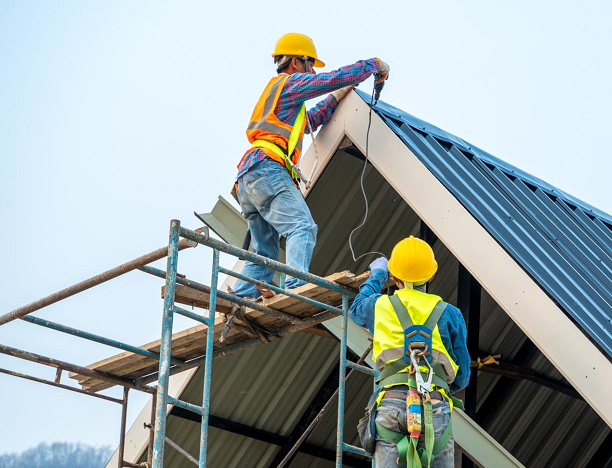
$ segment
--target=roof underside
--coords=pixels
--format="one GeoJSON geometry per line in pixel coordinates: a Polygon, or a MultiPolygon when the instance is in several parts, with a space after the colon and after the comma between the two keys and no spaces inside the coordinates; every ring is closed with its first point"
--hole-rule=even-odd
{"type": "MultiPolygon", "coordinates": [[[[464,141],[385,103],[380,103],[374,108],[387,125],[539,285],[586,333],[611,358],[612,353],[612,217],[517,169],[464,141]]],[[[364,93],[359,94],[368,101],[364,93]]]]}

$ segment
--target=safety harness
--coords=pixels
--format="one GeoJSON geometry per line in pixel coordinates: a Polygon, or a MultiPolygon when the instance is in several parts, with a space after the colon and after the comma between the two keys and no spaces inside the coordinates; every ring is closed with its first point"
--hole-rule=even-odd
{"type": "MultiPolygon", "coordinates": [[[[439,453],[448,442],[452,434],[451,419],[441,437],[435,442],[430,392],[436,390],[448,400],[452,410],[453,404],[463,409],[463,403],[449,394],[446,373],[442,364],[432,357],[432,335],[439,319],[448,303],[439,301],[423,325],[415,325],[402,301],[396,294],[388,297],[404,331],[404,357],[385,365],[377,382],[378,386],[384,389],[392,385],[404,384],[409,387],[407,399],[407,426],[408,434],[394,432],[376,423],[377,435],[396,444],[399,452],[398,464],[407,464],[408,468],[430,467],[435,455],[439,453]],[[421,403],[423,407],[424,419],[425,448],[416,448],[421,430],[421,403]],[[408,372],[402,372],[409,364],[408,372]]],[[[378,401],[382,399],[382,393],[378,401]]]]}
{"type": "Polygon", "coordinates": [[[297,165],[292,162],[291,157],[298,143],[306,115],[305,103],[303,103],[294,122],[288,141],[287,150],[286,152],[278,145],[270,141],[261,139],[253,140],[252,147],[257,148],[267,149],[271,151],[276,155],[283,160],[285,166],[289,172],[292,179],[296,182],[302,180],[307,182],[297,165]]]}

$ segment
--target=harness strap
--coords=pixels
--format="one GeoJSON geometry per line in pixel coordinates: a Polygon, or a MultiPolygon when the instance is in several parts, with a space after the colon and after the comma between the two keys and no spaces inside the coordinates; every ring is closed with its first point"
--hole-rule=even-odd
{"type": "Polygon", "coordinates": [[[439,301],[436,305],[431,313],[423,325],[429,328],[433,331],[446,307],[448,304],[443,301],[439,301]]]}
{"type": "MultiPolygon", "coordinates": [[[[416,387],[416,383],[414,378],[410,378],[410,375],[406,372],[401,372],[403,373],[398,373],[385,378],[376,383],[381,387],[387,387],[391,385],[403,384],[416,387]]],[[[441,388],[446,390],[450,388],[446,380],[434,374],[432,380],[432,384],[436,387],[441,388]]]]}
{"type": "Polygon", "coordinates": [[[302,180],[306,181],[298,167],[291,160],[291,156],[294,152],[295,148],[298,144],[301,132],[306,116],[305,103],[303,103],[297,116],[288,139],[288,145],[286,153],[280,146],[267,140],[259,139],[254,140],[252,144],[252,148],[263,148],[271,151],[284,161],[285,166],[294,180],[302,180]]]}
{"type": "Polygon", "coordinates": [[[432,404],[428,394],[426,399],[423,403],[424,412],[425,428],[425,450],[427,458],[427,467],[430,468],[432,459],[433,448],[435,436],[433,424],[432,404]]]}
{"type": "Polygon", "coordinates": [[[414,325],[414,324],[405,306],[401,300],[398,295],[390,295],[389,298],[392,305],[401,324],[403,329],[405,330],[414,325]]]}

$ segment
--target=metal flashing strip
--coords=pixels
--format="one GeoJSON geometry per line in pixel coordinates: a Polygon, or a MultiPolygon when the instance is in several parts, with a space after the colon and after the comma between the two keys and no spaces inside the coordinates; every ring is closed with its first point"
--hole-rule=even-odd
{"type": "Polygon", "coordinates": [[[469,457],[480,466],[486,467],[505,468],[525,467],[521,463],[499,444],[485,431],[466,415],[462,410],[455,408],[452,415],[453,425],[453,432],[455,441],[465,453],[469,453],[469,457]]]}

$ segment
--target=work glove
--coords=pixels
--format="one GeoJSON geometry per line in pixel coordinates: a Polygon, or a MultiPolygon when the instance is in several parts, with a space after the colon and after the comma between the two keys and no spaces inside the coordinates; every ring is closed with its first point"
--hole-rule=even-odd
{"type": "Polygon", "coordinates": [[[380,257],[376,259],[369,265],[370,270],[373,271],[377,269],[383,270],[385,273],[389,273],[388,266],[388,260],[384,257],[380,257]]]}
{"type": "Polygon", "coordinates": [[[387,79],[390,71],[390,69],[389,65],[385,62],[378,58],[377,59],[379,63],[379,71],[378,73],[382,76],[377,80],[377,84],[387,79]]]}
{"type": "Polygon", "coordinates": [[[331,93],[331,94],[336,100],[338,102],[346,96],[355,86],[356,85],[350,85],[336,90],[331,93]]]}

